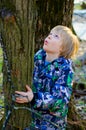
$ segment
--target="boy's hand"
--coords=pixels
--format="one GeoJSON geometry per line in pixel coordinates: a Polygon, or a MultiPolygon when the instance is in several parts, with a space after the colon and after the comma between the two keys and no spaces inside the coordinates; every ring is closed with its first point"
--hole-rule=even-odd
{"type": "Polygon", "coordinates": [[[30,102],[33,98],[34,96],[31,88],[27,85],[26,86],[26,90],[28,91],[24,92],[20,91],[15,91],[15,94],[18,94],[16,98],[15,102],[20,103],[26,103],[30,102]],[[21,96],[18,96],[19,95],[21,96]]]}

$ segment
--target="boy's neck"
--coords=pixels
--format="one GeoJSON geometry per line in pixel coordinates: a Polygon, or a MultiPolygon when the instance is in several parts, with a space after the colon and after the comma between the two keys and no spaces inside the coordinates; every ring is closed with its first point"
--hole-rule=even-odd
{"type": "Polygon", "coordinates": [[[48,53],[46,53],[46,61],[52,62],[54,60],[59,58],[58,54],[48,53]]]}

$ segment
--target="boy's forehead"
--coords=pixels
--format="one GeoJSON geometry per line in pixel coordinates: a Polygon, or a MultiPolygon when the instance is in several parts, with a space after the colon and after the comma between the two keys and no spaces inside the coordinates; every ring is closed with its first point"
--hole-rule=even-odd
{"type": "Polygon", "coordinates": [[[50,33],[59,34],[60,32],[55,30],[51,30],[50,33]]]}

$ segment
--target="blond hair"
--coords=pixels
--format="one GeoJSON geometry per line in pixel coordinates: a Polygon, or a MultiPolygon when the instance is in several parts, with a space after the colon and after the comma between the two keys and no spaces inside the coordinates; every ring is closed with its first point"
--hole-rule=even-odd
{"type": "Polygon", "coordinates": [[[55,26],[51,31],[54,31],[56,33],[60,34],[60,35],[62,39],[62,46],[60,47],[62,47],[60,52],[60,56],[64,56],[66,58],[73,58],[76,54],[78,51],[79,45],[79,41],[76,35],[74,35],[70,28],[69,28],[65,26],[57,25],[59,26],[55,26]]]}

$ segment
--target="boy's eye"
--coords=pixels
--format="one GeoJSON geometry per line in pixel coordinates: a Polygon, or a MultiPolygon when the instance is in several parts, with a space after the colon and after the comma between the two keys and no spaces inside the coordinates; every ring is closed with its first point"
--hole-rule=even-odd
{"type": "Polygon", "coordinates": [[[58,38],[58,35],[55,35],[56,38],[58,38]]]}
{"type": "Polygon", "coordinates": [[[55,38],[59,38],[60,37],[56,34],[50,33],[48,34],[51,35],[55,38]]]}

